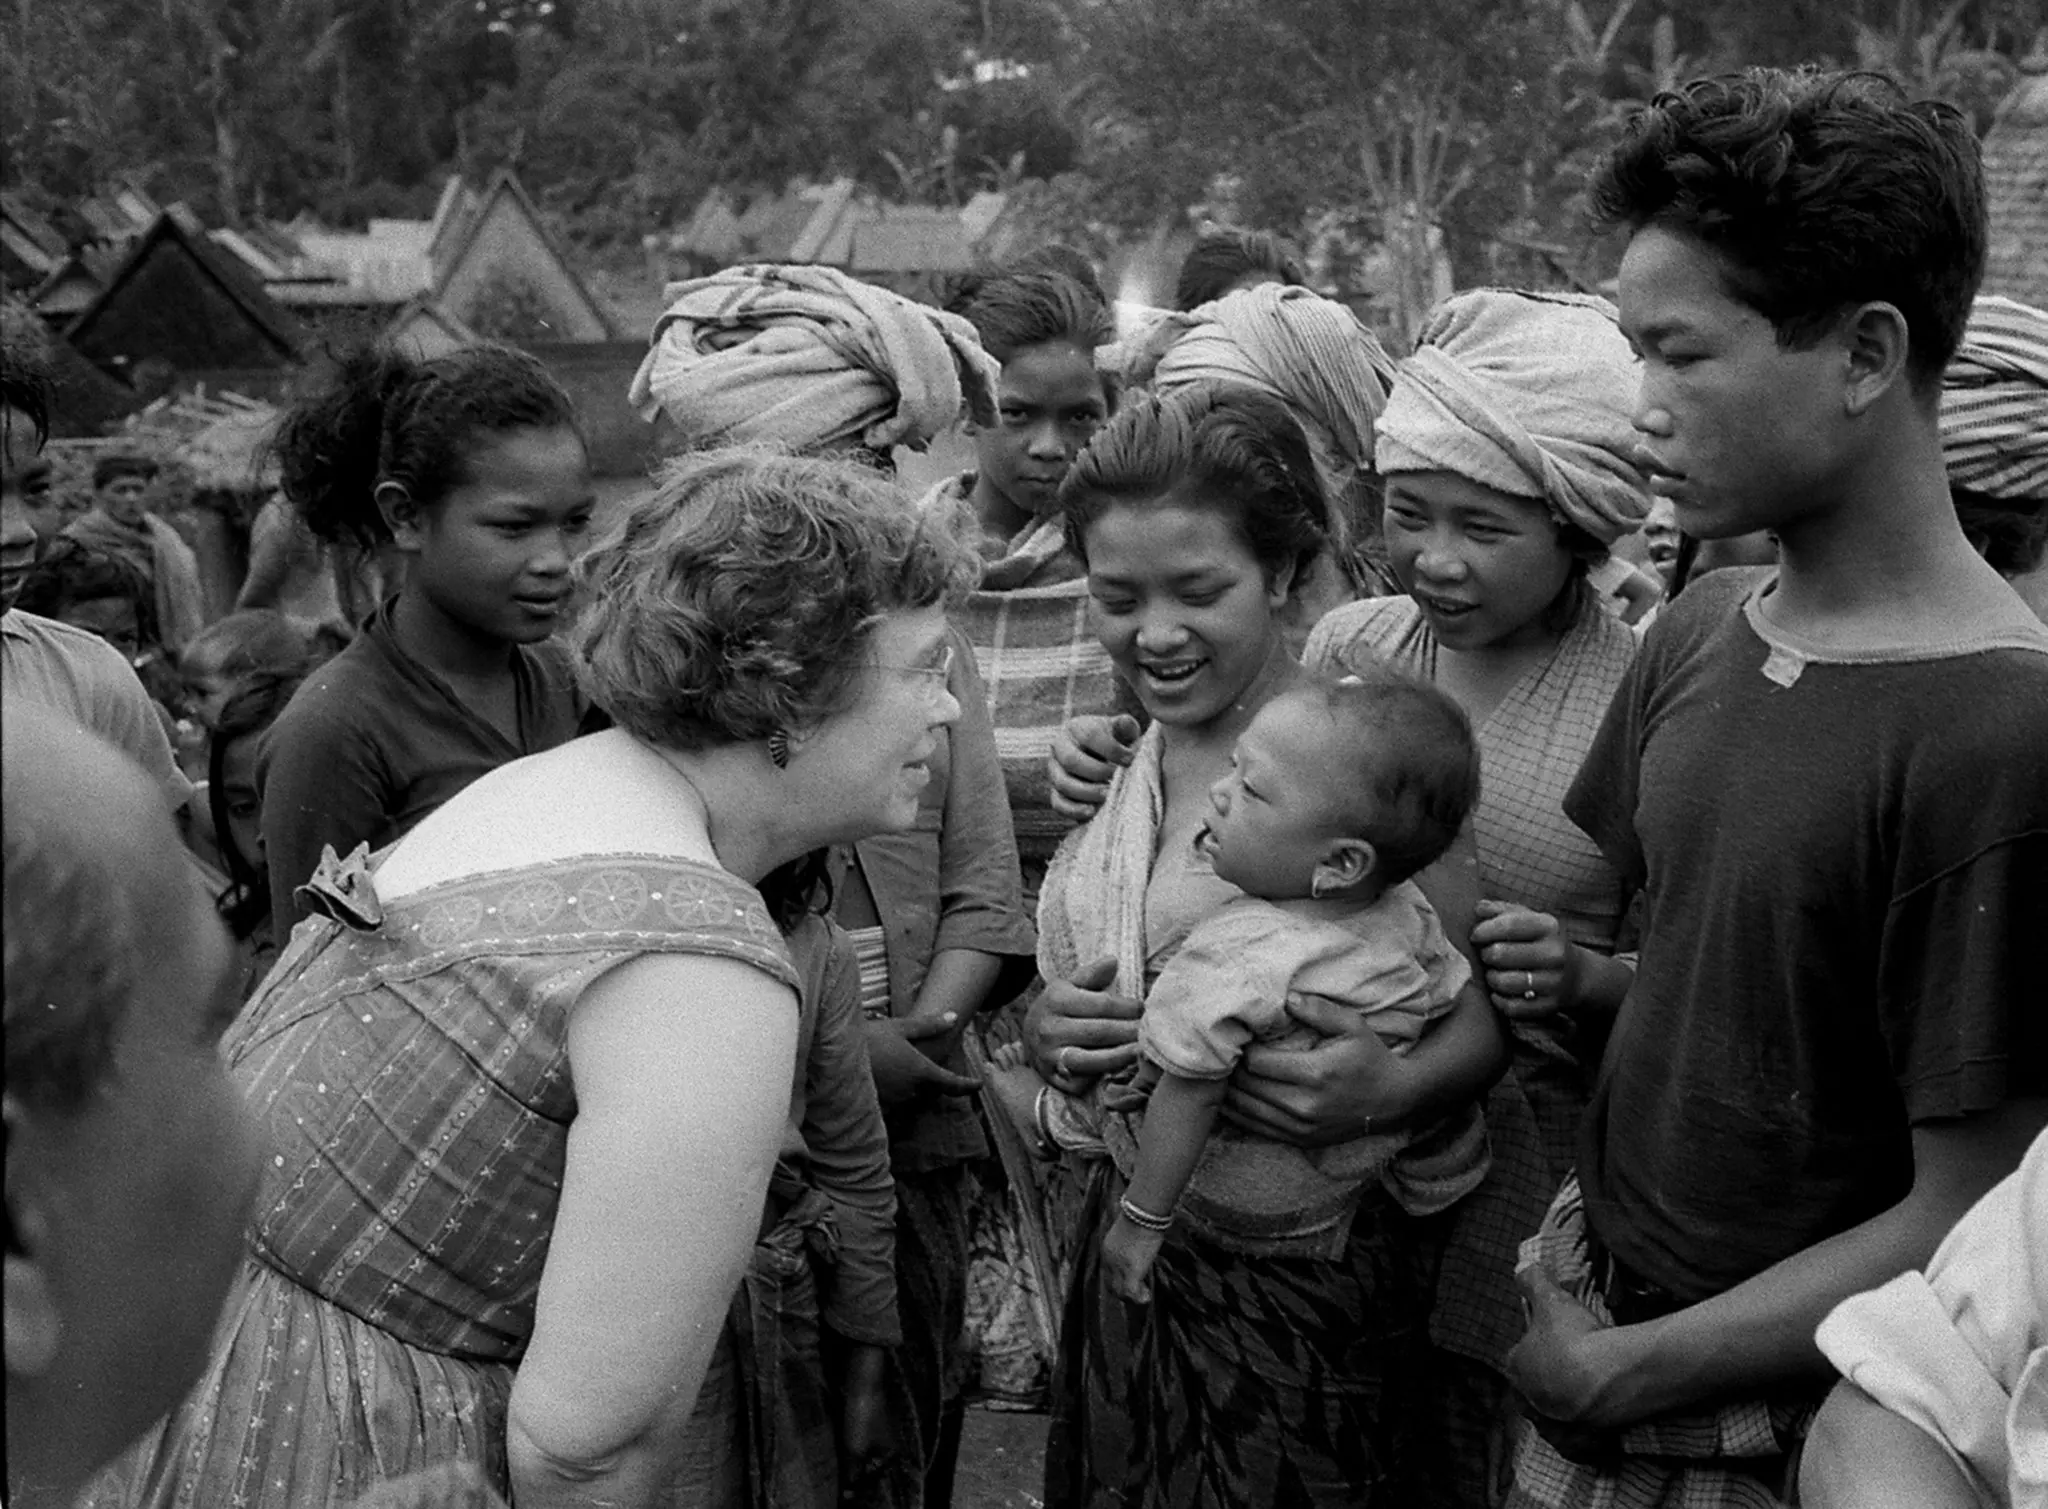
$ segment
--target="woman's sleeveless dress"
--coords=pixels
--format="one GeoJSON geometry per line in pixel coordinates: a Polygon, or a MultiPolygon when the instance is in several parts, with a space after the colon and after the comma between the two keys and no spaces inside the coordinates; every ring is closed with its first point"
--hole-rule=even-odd
{"type": "Polygon", "coordinates": [[[263,1183],[252,1218],[249,1259],[221,1319],[209,1365],[188,1401],[101,1477],[82,1504],[304,1509],[348,1504],[377,1482],[441,1462],[471,1462],[504,1489],[506,1403],[532,1324],[576,1103],[565,1046],[571,1010],[603,973],[644,953],[684,953],[734,959],[794,987],[791,957],[755,890],[714,866],[659,856],[603,855],[552,861],[442,884],[381,907],[360,852],[347,863],[323,865],[313,885],[330,917],[302,923],[270,977],[230,1031],[223,1050],[267,1140],[263,1183]]]}

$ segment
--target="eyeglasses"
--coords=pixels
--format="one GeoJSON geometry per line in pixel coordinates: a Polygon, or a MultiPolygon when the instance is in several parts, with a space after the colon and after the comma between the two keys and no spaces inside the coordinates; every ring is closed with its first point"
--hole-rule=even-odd
{"type": "Polygon", "coordinates": [[[930,694],[937,695],[948,686],[955,661],[955,649],[948,641],[937,648],[936,657],[923,664],[911,665],[880,664],[880,669],[918,678],[930,694]]]}

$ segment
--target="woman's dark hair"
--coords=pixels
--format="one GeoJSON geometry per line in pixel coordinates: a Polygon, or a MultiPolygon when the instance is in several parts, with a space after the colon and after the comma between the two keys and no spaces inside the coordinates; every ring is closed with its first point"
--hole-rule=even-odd
{"type": "Polygon", "coordinates": [[[1306,437],[1284,402],[1252,389],[1205,382],[1163,396],[1140,394],[1094,435],[1065,478],[1059,493],[1068,543],[1085,563],[1087,529],[1114,505],[1154,503],[1175,489],[1186,489],[1224,512],[1270,579],[1291,566],[1298,584],[1326,546],[1328,509],[1306,437]]]}
{"type": "Polygon", "coordinates": [[[240,740],[257,737],[275,722],[301,683],[309,667],[305,666],[259,672],[246,676],[226,702],[211,736],[208,754],[208,804],[218,850],[228,872],[228,885],[216,898],[215,907],[237,940],[247,940],[268,918],[272,907],[268,879],[251,856],[242,855],[234,840],[229,820],[226,768],[227,752],[240,740]]]}
{"type": "Polygon", "coordinates": [[[1270,232],[1227,229],[1212,231],[1199,238],[1182,263],[1177,277],[1174,299],[1176,310],[1188,311],[1221,297],[1243,278],[1256,274],[1266,274],[1286,285],[1306,286],[1306,271],[1298,255],[1282,238],[1270,232]]]}
{"type": "Polygon", "coordinates": [[[1727,292],[1771,321],[1781,345],[1796,349],[1819,341],[1848,309],[1869,301],[1886,301],[1902,312],[1910,332],[1909,371],[1923,392],[1935,385],[1960,341],[1986,257],[1987,219],[1979,150],[1969,122],[1950,105],[1909,101],[1898,84],[1880,74],[1760,69],[1699,81],[1655,97],[1596,171],[1591,188],[1593,216],[1600,226],[1662,227],[1694,239],[1717,253],[1727,292]]]}
{"type": "Polygon", "coordinates": [[[1111,301],[1094,261],[1078,249],[1062,243],[1051,243],[1022,254],[1005,264],[986,266],[949,277],[937,301],[945,311],[968,317],[969,308],[990,284],[1017,277],[1048,274],[1063,277],[1079,285],[1090,298],[1107,309],[1111,301]]]}
{"type": "Polygon", "coordinates": [[[1548,632],[1559,636],[1569,632],[1586,612],[1601,611],[1588,579],[1590,569],[1608,559],[1612,551],[1595,537],[1575,524],[1558,521],[1559,543],[1571,558],[1565,585],[1544,611],[1543,624],[1548,632]]]}
{"type": "Polygon", "coordinates": [[[24,581],[16,604],[21,610],[60,620],[77,604],[108,599],[123,599],[133,605],[139,644],[144,652],[161,648],[162,643],[153,589],[141,572],[115,554],[62,537],[33,566],[24,581]]]}
{"type": "Polygon", "coordinates": [[[387,345],[360,349],[341,356],[323,383],[291,407],[271,443],[283,491],[317,538],[372,550],[391,537],[374,497],[378,484],[400,483],[419,506],[431,506],[467,479],[468,450],[476,437],[529,429],[578,428],[568,393],[535,357],[506,346],[483,343],[423,361],[387,345]]]}
{"type": "Polygon", "coordinates": [[[1064,343],[1089,353],[1115,339],[1115,321],[1105,301],[1076,280],[1059,272],[1031,272],[997,276],[986,281],[960,311],[974,326],[984,348],[999,362],[1006,363],[1021,351],[1049,343],[1064,343]]]}
{"type": "Polygon", "coordinates": [[[2011,577],[2035,571],[2048,551],[2048,498],[2004,499],[1951,485],[1951,494],[1962,530],[1978,553],[2002,576],[2011,577]]]}

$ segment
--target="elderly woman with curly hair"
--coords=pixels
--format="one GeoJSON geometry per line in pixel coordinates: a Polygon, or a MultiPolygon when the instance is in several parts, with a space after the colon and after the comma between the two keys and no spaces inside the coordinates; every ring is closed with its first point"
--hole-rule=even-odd
{"type": "Polygon", "coordinates": [[[93,1502],[344,1505],[388,1475],[471,1462],[521,1506],[670,1504],[693,1483],[690,1421],[741,1276],[766,1225],[787,1217],[770,1175],[791,1154],[791,1082],[808,1008],[803,950],[821,847],[912,823],[934,749],[960,709],[945,687],[946,605],[967,571],[960,545],[928,528],[906,496],[860,467],[751,452],[711,452],[676,465],[582,562],[590,604],[573,637],[582,684],[616,726],[483,776],[378,857],[325,861],[310,886],[320,919],[302,928],[224,1042],[229,1064],[269,1139],[248,1259],[198,1387],[179,1411],[102,1482],[93,1502]]]}

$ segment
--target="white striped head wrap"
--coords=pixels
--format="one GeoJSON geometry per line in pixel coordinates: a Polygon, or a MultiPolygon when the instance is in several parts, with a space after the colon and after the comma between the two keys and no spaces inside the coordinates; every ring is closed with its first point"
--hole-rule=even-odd
{"type": "Polygon", "coordinates": [[[1484,289],[1458,294],[1438,305],[1424,323],[1414,355],[1401,364],[1392,395],[1378,425],[1377,464],[1381,474],[1436,470],[1450,471],[1510,495],[1541,499],[1553,517],[1609,545],[1639,524],[1649,508],[1645,481],[1635,462],[1634,410],[1640,375],[1611,303],[1595,296],[1484,289]]]}
{"type": "Polygon", "coordinates": [[[999,369],[968,322],[825,266],[763,264],[729,268],[710,276],[671,284],[664,293],[670,304],[655,325],[648,353],[631,384],[628,401],[648,421],[664,412],[689,443],[774,441],[804,452],[855,444],[883,452],[897,444],[920,450],[964,415],[992,424],[999,369]]]}
{"type": "Polygon", "coordinates": [[[1265,284],[1239,290],[1189,312],[1163,315],[1144,336],[1125,372],[1130,381],[1147,382],[1162,395],[1204,382],[1253,387],[1285,403],[1303,428],[1330,504],[1333,539],[1341,554],[1365,523],[1342,512],[1357,478],[1371,472],[1376,421],[1386,402],[1396,369],[1379,341],[1348,308],[1302,287],[1265,284]]]}
{"type": "Polygon", "coordinates": [[[2048,502],[2048,312],[1995,294],[1978,296],[1973,305],[1960,348],[1944,372],[1940,402],[1940,429],[1946,469],[1951,486],[2002,500],[2048,502]]]}

